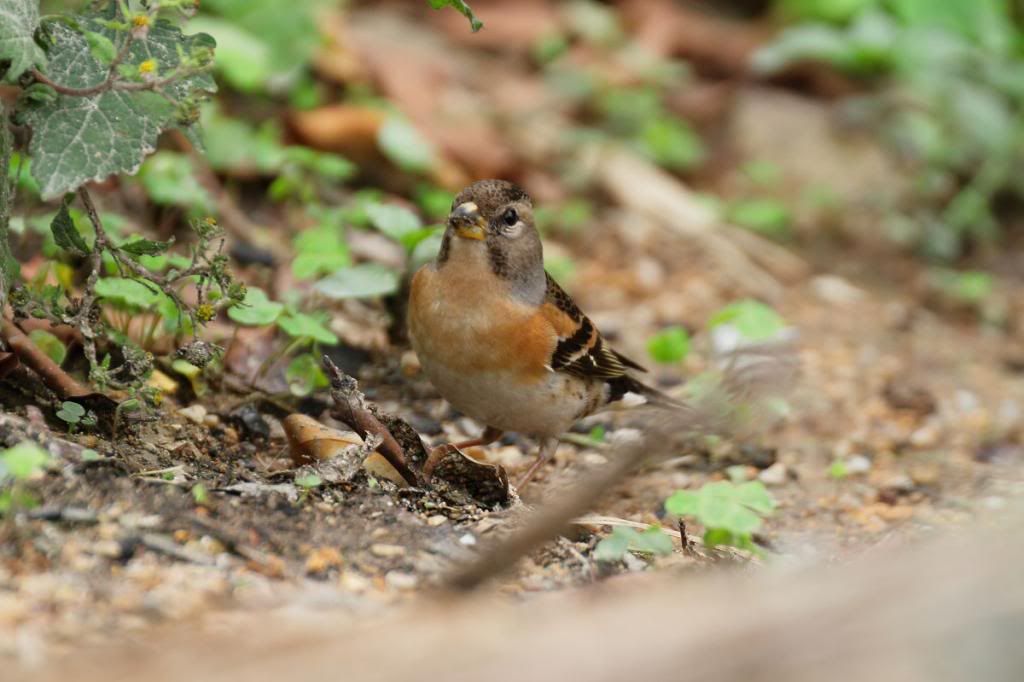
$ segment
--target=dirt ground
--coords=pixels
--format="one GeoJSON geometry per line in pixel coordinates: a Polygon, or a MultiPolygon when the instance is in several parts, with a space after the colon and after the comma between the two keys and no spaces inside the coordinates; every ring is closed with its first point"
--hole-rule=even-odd
{"type": "MultiPolygon", "coordinates": [[[[293,485],[281,426],[270,414],[271,439],[260,443],[227,416],[248,400],[238,394],[208,407],[200,425],[177,413],[114,446],[91,436],[68,437],[103,454],[101,461],[80,462],[72,449],[64,448],[64,465],[37,487],[44,506],[3,526],[0,608],[5,657],[28,664],[93,643],[140,636],[157,623],[186,620],[200,627],[220,627],[233,613],[319,610],[373,612],[416,595],[524,511],[436,505],[414,492],[366,475],[303,493],[293,485]],[[193,488],[200,483],[210,492],[198,505],[193,488]]],[[[937,310],[915,295],[912,282],[887,273],[915,273],[913,264],[898,261],[865,278],[824,273],[789,288],[777,308],[800,333],[801,378],[784,421],[740,447],[718,454],[691,453],[651,466],[618,487],[593,512],[644,524],[661,520],[663,502],[675,489],[697,487],[738,465],[766,483],[781,504],[759,539],[769,550],[766,561],[838,560],[878,545],[952,526],[966,527],[1002,508],[1024,490],[1024,455],[1019,434],[1024,385],[1010,338],[959,313],[937,310]],[[846,460],[850,473],[839,481],[828,474],[834,460],[846,460]]],[[[620,348],[639,357],[646,337],[667,321],[696,325],[729,295],[705,286],[715,273],[702,272],[700,258],[681,244],[670,253],[678,268],[662,267],[655,281],[637,282],[635,258],[641,257],[635,245],[607,248],[620,239],[609,225],[585,250],[573,291],[620,348]]],[[[504,591],[523,594],[581,585],[614,573],[697,565],[679,553],[647,563],[599,564],[590,557],[608,526],[591,525],[529,558],[502,582],[504,591]]],[[[382,409],[402,415],[433,443],[475,432],[476,426],[451,412],[420,377],[406,378],[394,354],[365,364],[361,384],[382,409]]],[[[527,506],[556,497],[588,467],[601,466],[601,450],[566,443],[525,493],[527,506]]],[[[513,436],[485,452],[514,472],[530,461],[532,443],[513,436]]],[[[660,385],[677,384],[685,370],[660,368],[655,374],[660,385]]],[[[1006,295],[1020,295],[1024,286],[1019,280],[1006,295]]],[[[615,427],[607,416],[591,419],[615,427]]]]}

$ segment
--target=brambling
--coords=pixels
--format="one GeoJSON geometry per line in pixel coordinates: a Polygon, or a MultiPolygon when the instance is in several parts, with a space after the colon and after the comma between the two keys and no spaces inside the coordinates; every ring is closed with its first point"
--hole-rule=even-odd
{"type": "Polygon", "coordinates": [[[553,453],[559,437],[578,420],[633,392],[654,403],[675,404],[669,397],[631,377],[629,371],[644,371],[643,367],[608,346],[594,325],[544,269],[541,239],[535,226],[531,199],[523,189],[503,180],[481,180],[462,190],[455,198],[437,258],[419,269],[412,280],[407,323],[412,343],[427,377],[452,407],[486,425],[482,437],[434,449],[426,473],[447,449],[491,444],[509,430],[539,438],[539,455],[520,482],[520,488],[553,453]]]}

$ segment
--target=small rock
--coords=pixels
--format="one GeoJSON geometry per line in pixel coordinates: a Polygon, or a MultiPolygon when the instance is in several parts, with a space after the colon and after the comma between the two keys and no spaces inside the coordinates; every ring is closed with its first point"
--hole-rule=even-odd
{"type": "Polygon", "coordinates": [[[447,517],[440,514],[436,514],[431,516],[426,519],[427,524],[432,527],[436,527],[442,525],[448,521],[447,517]]]}
{"type": "Polygon", "coordinates": [[[385,544],[380,543],[374,544],[370,547],[370,552],[376,556],[383,558],[395,558],[404,556],[406,551],[405,547],[399,545],[385,544]]]}
{"type": "Polygon", "coordinates": [[[363,575],[351,570],[347,570],[342,572],[339,578],[339,584],[341,588],[347,591],[358,593],[367,592],[372,586],[371,581],[363,575]]]}
{"type": "Polygon", "coordinates": [[[407,378],[413,378],[421,372],[422,366],[415,352],[410,350],[402,354],[400,361],[400,368],[403,375],[407,378]]]}
{"type": "Polygon", "coordinates": [[[417,576],[413,574],[400,571],[389,571],[385,576],[385,582],[388,587],[399,590],[411,590],[416,588],[419,581],[417,576]]]}
{"type": "Polygon", "coordinates": [[[459,543],[465,546],[472,546],[476,545],[477,541],[475,537],[470,533],[466,533],[459,538],[459,543]]]}
{"type": "Polygon", "coordinates": [[[583,455],[583,461],[588,467],[593,466],[601,466],[607,464],[608,460],[605,456],[598,453],[589,452],[583,455]]]}
{"type": "Polygon", "coordinates": [[[893,409],[906,410],[922,415],[932,414],[937,409],[937,402],[931,391],[912,376],[902,375],[888,379],[883,389],[883,396],[893,409]]]}
{"type": "Polygon", "coordinates": [[[860,474],[868,472],[872,466],[872,461],[864,455],[856,454],[848,457],[845,461],[846,469],[848,474],[860,474]]]}
{"type": "Polygon", "coordinates": [[[766,485],[771,486],[776,486],[784,484],[788,478],[788,470],[784,463],[777,462],[759,473],[757,478],[766,485]]]}
{"type": "Polygon", "coordinates": [[[818,275],[810,281],[811,291],[822,301],[836,305],[843,305],[855,303],[864,298],[864,292],[838,275],[818,275]]]}
{"type": "Polygon", "coordinates": [[[332,568],[336,568],[340,566],[342,562],[342,557],[339,551],[332,547],[320,547],[311,551],[307,556],[305,564],[305,569],[308,574],[321,574],[332,568]]]}
{"type": "Polygon", "coordinates": [[[197,403],[178,410],[179,414],[195,424],[202,425],[207,413],[206,408],[202,405],[197,403]]]}
{"type": "Polygon", "coordinates": [[[210,428],[218,426],[220,423],[220,419],[218,415],[214,414],[208,414],[202,419],[202,424],[210,428]]]}
{"type": "Polygon", "coordinates": [[[910,434],[909,441],[912,446],[923,449],[934,447],[939,442],[940,430],[936,424],[930,423],[917,429],[910,434]]]}

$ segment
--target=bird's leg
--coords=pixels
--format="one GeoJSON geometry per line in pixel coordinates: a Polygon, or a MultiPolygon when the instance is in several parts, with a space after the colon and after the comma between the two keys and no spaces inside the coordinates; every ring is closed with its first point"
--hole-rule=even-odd
{"type": "Polygon", "coordinates": [[[453,450],[462,450],[463,448],[489,445],[497,440],[503,435],[503,431],[487,426],[480,437],[456,443],[448,443],[440,445],[432,449],[423,467],[423,473],[428,480],[431,476],[436,465],[448,454],[453,450]]]}
{"type": "Polygon", "coordinates": [[[558,438],[548,438],[541,441],[537,458],[531,465],[527,471],[518,481],[515,486],[517,490],[521,492],[529,482],[536,472],[545,462],[549,460],[556,450],[558,443],[558,438]]]}

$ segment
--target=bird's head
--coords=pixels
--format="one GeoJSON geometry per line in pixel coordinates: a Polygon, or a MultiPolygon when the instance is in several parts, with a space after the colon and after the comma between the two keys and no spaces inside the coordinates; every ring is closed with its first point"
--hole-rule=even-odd
{"type": "Polygon", "coordinates": [[[543,281],[543,257],[540,237],[535,226],[531,199],[525,191],[510,182],[492,179],[475,182],[462,190],[454,200],[438,261],[439,266],[450,260],[487,263],[497,276],[515,283],[527,283],[530,289],[536,289],[538,280],[543,281]]]}

